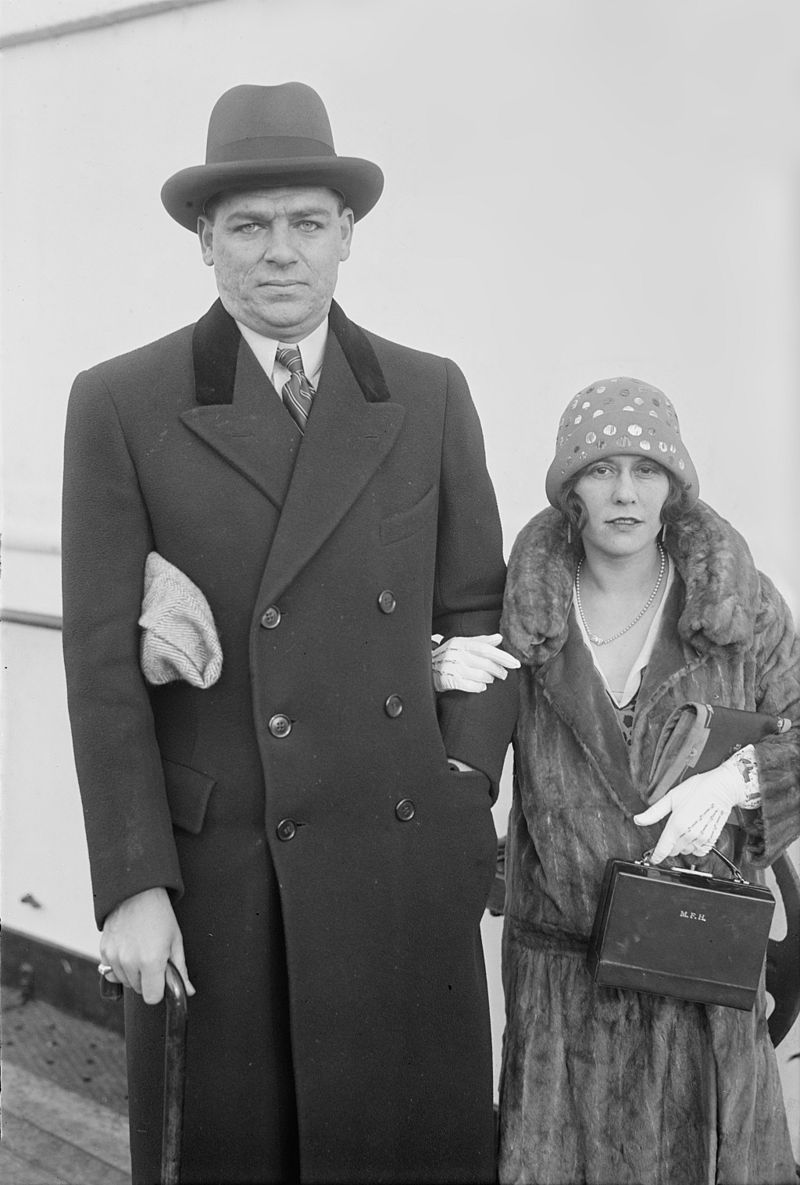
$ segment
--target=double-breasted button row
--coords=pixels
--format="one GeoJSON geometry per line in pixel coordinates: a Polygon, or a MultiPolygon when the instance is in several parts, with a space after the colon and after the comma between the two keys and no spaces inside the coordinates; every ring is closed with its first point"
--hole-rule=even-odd
{"type": "Polygon", "coordinates": [[[392,591],[388,589],[384,589],[379,594],[377,600],[379,608],[381,612],[388,615],[393,613],[397,605],[397,601],[395,596],[392,591]]]}
{"type": "MultiPolygon", "coordinates": [[[[276,713],[271,716],[268,722],[268,729],[272,736],[278,739],[282,739],[288,736],[292,730],[293,725],[289,717],[282,713],[276,713]]],[[[384,702],[384,712],[392,719],[399,717],[404,711],[403,699],[397,693],[388,696],[384,702]]]]}
{"type": "MultiPolygon", "coordinates": [[[[275,712],[275,716],[270,716],[267,727],[273,736],[282,741],[283,737],[287,737],[292,729],[292,720],[282,712],[275,712]]],[[[394,720],[403,715],[403,700],[398,696],[386,696],[383,706],[383,710],[390,719],[394,720]]]]}
{"type": "MultiPolygon", "coordinates": [[[[389,615],[393,613],[397,606],[397,600],[393,592],[389,589],[384,589],[378,594],[377,603],[382,613],[389,615]]],[[[282,615],[280,609],[274,605],[270,605],[263,613],[260,619],[261,626],[266,629],[274,629],[280,624],[282,615]]]]}
{"type": "Polygon", "coordinates": [[[271,605],[264,612],[261,617],[260,622],[261,626],[266,629],[273,629],[277,627],[281,620],[281,612],[277,606],[271,605]]]}
{"type": "MultiPolygon", "coordinates": [[[[278,823],[275,829],[277,838],[282,842],[289,842],[297,836],[298,825],[292,818],[285,818],[278,823]]],[[[415,817],[416,811],[415,803],[411,799],[405,798],[397,802],[395,806],[395,815],[400,822],[409,822],[415,817]]]]}
{"type": "Polygon", "coordinates": [[[289,735],[292,729],[292,722],[285,714],[277,713],[272,716],[268,723],[268,728],[273,737],[281,739],[289,735]]]}

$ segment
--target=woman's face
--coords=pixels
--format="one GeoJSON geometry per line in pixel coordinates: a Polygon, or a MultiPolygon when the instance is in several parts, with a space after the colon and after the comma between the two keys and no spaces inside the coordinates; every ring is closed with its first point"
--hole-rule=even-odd
{"type": "Polygon", "coordinates": [[[586,520],[582,533],[584,546],[593,547],[610,556],[632,555],[653,545],[661,527],[661,510],[669,492],[669,479],[667,473],[657,462],[641,457],[622,454],[608,457],[585,467],[574,488],[585,510],[586,520]]]}

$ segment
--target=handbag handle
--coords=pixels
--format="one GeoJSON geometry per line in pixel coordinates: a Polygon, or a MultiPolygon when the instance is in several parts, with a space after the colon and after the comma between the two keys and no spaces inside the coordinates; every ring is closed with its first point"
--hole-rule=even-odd
{"type": "MultiPolygon", "coordinates": [[[[719,849],[715,846],[711,846],[710,852],[716,855],[729,868],[733,875],[730,879],[735,883],[740,884],[748,884],[737,866],[719,849]]],[[[650,867],[650,859],[653,849],[651,848],[644,853],[641,863],[650,867]]],[[[690,871],[694,872],[695,868],[678,871],[690,871]]],[[[700,873],[700,875],[711,875],[713,874],[700,873]]]]}

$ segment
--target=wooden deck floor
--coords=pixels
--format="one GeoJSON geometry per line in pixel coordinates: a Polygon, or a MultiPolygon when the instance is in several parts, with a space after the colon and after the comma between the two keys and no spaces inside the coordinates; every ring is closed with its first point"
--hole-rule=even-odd
{"type": "Polygon", "coordinates": [[[26,998],[21,991],[5,985],[0,994],[2,1005],[2,1090],[0,1094],[0,1184],[14,1185],[129,1185],[128,1127],[123,1038],[119,1034],[68,1014],[42,1000],[26,998]]]}
{"type": "Polygon", "coordinates": [[[5,1185],[130,1185],[127,1120],[121,1114],[6,1060],[2,1072],[0,1159],[0,1181],[5,1185]]]}
{"type": "MultiPolygon", "coordinates": [[[[3,1031],[2,1090],[0,1094],[0,1185],[130,1185],[123,1060],[121,1039],[85,1022],[64,1016],[48,1005],[32,1003],[15,1013],[13,999],[11,1010],[4,1013],[3,1031]]],[[[800,1160],[800,1019],[777,1051],[795,1156],[800,1160]]]]}

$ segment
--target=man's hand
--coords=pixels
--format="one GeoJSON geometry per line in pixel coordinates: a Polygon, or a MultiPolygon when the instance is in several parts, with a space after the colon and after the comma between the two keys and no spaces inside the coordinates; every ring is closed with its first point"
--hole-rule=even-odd
{"type": "Polygon", "coordinates": [[[196,993],[189,979],[185,961],[182,936],[166,889],[160,887],[146,890],[121,902],[106,918],[100,942],[101,959],[113,969],[105,977],[112,982],[118,982],[142,995],[146,1004],[158,1004],[163,997],[166,962],[171,959],[182,976],[188,996],[196,993]]]}

